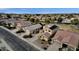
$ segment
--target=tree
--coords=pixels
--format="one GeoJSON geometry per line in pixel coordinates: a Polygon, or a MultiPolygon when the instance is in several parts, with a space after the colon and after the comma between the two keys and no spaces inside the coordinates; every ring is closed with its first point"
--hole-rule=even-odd
{"type": "Polygon", "coordinates": [[[52,20],[51,18],[51,23],[54,23],[55,20],[56,22],[56,20],[55,16],[52,20]]]}
{"type": "Polygon", "coordinates": [[[70,22],[74,25],[75,25],[79,24],[79,20],[77,19],[75,19],[70,22]]]}
{"type": "Polygon", "coordinates": [[[49,24],[50,22],[50,20],[49,19],[45,19],[45,23],[49,24]]]}
{"type": "Polygon", "coordinates": [[[7,14],[7,18],[11,18],[11,15],[7,14]]]}
{"type": "Polygon", "coordinates": [[[32,22],[34,22],[34,19],[32,18],[29,20],[32,22]]]}
{"type": "Polygon", "coordinates": [[[36,24],[39,23],[39,19],[35,19],[34,21],[36,24]]]}
{"type": "Polygon", "coordinates": [[[77,46],[76,51],[79,51],[79,39],[78,41],[78,48],[77,46]]]}
{"type": "Polygon", "coordinates": [[[8,23],[8,26],[11,27],[11,23],[8,23]]]}
{"type": "Polygon", "coordinates": [[[63,19],[62,18],[58,18],[58,23],[61,23],[63,19]]]}

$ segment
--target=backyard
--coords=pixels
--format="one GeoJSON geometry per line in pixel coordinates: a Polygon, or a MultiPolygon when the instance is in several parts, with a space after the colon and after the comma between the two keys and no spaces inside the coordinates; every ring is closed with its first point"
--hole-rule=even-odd
{"type": "Polygon", "coordinates": [[[59,25],[60,29],[69,30],[70,31],[79,33],[79,29],[75,29],[71,24],[59,24],[58,27],[59,25]]]}

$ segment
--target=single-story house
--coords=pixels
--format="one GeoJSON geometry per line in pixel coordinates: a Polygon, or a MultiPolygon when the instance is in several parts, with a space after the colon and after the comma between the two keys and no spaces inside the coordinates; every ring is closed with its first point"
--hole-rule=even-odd
{"type": "Polygon", "coordinates": [[[16,26],[16,20],[14,19],[8,19],[7,21],[6,19],[6,24],[12,24],[9,26],[13,27],[16,26]]]}
{"type": "Polygon", "coordinates": [[[16,20],[14,19],[4,19],[0,20],[0,22],[2,22],[6,24],[7,27],[9,23],[10,25],[10,27],[14,27],[15,25],[16,20]]]}
{"type": "Polygon", "coordinates": [[[0,20],[0,25],[2,25],[6,22],[4,20],[0,20]]]}
{"type": "Polygon", "coordinates": [[[40,28],[41,30],[42,25],[38,24],[33,25],[28,27],[25,27],[24,29],[26,32],[26,34],[28,30],[30,33],[31,34],[39,32],[40,28]]]}
{"type": "Polygon", "coordinates": [[[30,26],[33,24],[29,21],[18,20],[17,22],[16,20],[16,28],[19,29],[30,26]]]}
{"type": "Polygon", "coordinates": [[[55,43],[56,42],[57,42],[62,46],[64,44],[68,46],[68,48],[72,48],[73,50],[77,50],[75,49],[78,48],[79,42],[79,33],[76,33],[65,30],[58,30],[53,39],[55,43]]]}
{"type": "Polygon", "coordinates": [[[71,23],[71,19],[64,19],[63,18],[62,23],[69,24],[71,23]]]}

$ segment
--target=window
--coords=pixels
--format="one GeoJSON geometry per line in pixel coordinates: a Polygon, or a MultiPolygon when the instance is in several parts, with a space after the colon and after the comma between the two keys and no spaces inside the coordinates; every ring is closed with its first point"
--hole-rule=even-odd
{"type": "Polygon", "coordinates": [[[64,44],[62,44],[62,48],[67,48],[68,45],[64,44]]]}
{"type": "Polygon", "coordinates": [[[76,51],[79,51],[79,48],[76,48],[76,51]]]}
{"type": "Polygon", "coordinates": [[[62,48],[59,48],[59,51],[62,51],[62,48]]]}

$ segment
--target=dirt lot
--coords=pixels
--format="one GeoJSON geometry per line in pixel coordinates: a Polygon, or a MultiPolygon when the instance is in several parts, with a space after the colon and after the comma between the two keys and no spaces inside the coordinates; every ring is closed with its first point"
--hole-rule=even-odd
{"type": "Polygon", "coordinates": [[[69,30],[70,31],[79,33],[79,30],[74,28],[74,26],[73,28],[71,24],[59,24],[58,27],[59,25],[60,29],[69,30]]]}

